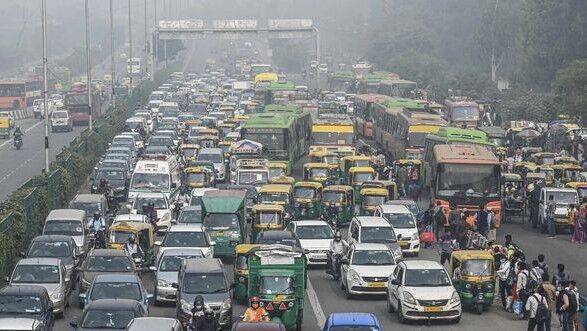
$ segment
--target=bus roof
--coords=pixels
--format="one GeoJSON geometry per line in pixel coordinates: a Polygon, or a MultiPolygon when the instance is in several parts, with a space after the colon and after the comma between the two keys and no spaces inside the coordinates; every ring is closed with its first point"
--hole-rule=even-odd
{"type": "Polygon", "coordinates": [[[377,94],[359,94],[355,96],[355,100],[359,100],[370,103],[382,103],[390,99],[390,97],[385,95],[377,94]]]}
{"type": "Polygon", "coordinates": [[[261,113],[259,114],[255,114],[244,123],[244,129],[259,128],[289,128],[295,120],[295,116],[285,113],[261,113]]]}
{"type": "Polygon", "coordinates": [[[496,165],[501,164],[499,160],[489,148],[483,146],[475,145],[453,144],[448,145],[444,144],[434,146],[434,156],[438,163],[469,164],[492,164],[496,165]]]}

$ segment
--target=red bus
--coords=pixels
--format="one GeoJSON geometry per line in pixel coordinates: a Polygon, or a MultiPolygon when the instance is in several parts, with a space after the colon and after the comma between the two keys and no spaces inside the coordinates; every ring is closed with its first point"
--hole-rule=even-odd
{"type": "Polygon", "coordinates": [[[27,103],[26,96],[26,85],[24,81],[0,81],[0,109],[5,110],[19,109],[25,107],[27,103]]]}

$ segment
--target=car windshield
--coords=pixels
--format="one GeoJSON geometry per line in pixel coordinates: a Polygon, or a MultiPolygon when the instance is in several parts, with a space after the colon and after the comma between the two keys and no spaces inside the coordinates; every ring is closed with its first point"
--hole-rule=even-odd
{"type": "Polygon", "coordinates": [[[287,202],[289,198],[288,194],[286,193],[265,192],[259,194],[259,203],[262,203],[271,204],[275,202],[287,202]]]}
{"type": "Polygon", "coordinates": [[[161,136],[157,137],[153,137],[148,141],[148,145],[155,146],[171,146],[173,145],[173,141],[171,137],[166,137],[161,136]]]}
{"type": "Polygon", "coordinates": [[[345,193],[343,192],[329,191],[325,191],[322,198],[323,202],[331,203],[332,202],[337,203],[341,203],[343,202],[345,197],[345,193]]]}
{"type": "Polygon", "coordinates": [[[259,290],[260,294],[272,295],[287,294],[292,294],[295,290],[294,285],[294,281],[292,277],[284,276],[262,276],[260,281],[259,290]]]}
{"type": "Polygon", "coordinates": [[[127,299],[139,301],[142,299],[141,291],[138,283],[124,282],[98,282],[100,283],[95,283],[91,290],[90,300],[107,299],[127,299]]]}
{"type": "Polygon", "coordinates": [[[314,168],[310,170],[311,176],[313,178],[328,177],[329,168],[314,168]]]}
{"type": "Polygon", "coordinates": [[[120,180],[124,179],[124,172],[120,170],[116,169],[100,169],[96,174],[95,178],[98,179],[103,179],[120,180]]]}
{"type": "Polygon", "coordinates": [[[166,209],[168,208],[166,200],[162,197],[158,198],[152,197],[142,197],[140,196],[136,198],[134,205],[134,209],[140,210],[144,207],[149,205],[149,203],[153,203],[156,210],[157,209],[166,209]]]}
{"type": "Polygon", "coordinates": [[[244,172],[239,172],[238,178],[238,184],[241,185],[260,185],[267,184],[268,182],[268,173],[263,171],[264,172],[253,172],[248,171],[244,172]]]}
{"type": "Polygon", "coordinates": [[[299,247],[299,244],[295,238],[291,237],[272,237],[268,238],[262,235],[260,235],[257,240],[257,244],[268,244],[272,245],[274,244],[278,245],[282,245],[294,247],[299,247]]]}
{"type": "Polygon", "coordinates": [[[377,206],[382,204],[386,201],[386,197],[385,196],[381,196],[365,195],[367,196],[363,196],[363,201],[365,205],[373,206],[377,206]]]}
{"type": "Polygon", "coordinates": [[[294,189],[294,197],[297,198],[308,199],[312,199],[316,197],[316,192],[313,188],[305,187],[298,187],[294,189]]]}
{"type": "Polygon", "coordinates": [[[384,213],[383,216],[393,227],[394,228],[415,228],[416,224],[414,218],[412,214],[400,213],[384,213]]]}
{"type": "Polygon", "coordinates": [[[163,244],[164,247],[204,247],[209,246],[204,232],[181,232],[171,231],[173,232],[168,232],[164,239],[163,244]]]}
{"type": "Polygon", "coordinates": [[[391,251],[387,250],[355,250],[352,257],[352,265],[394,265],[395,263],[393,259],[391,251]]]}
{"type": "Polygon", "coordinates": [[[224,228],[233,229],[237,229],[239,226],[239,218],[237,214],[213,213],[206,215],[203,222],[207,230],[216,230],[224,228]]]}
{"type": "Polygon", "coordinates": [[[59,258],[68,257],[72,255],[71,249],[68,242],[64,241],[55,241],[51,242],[47,241],[34,241],[31,246],[28,252],[27,257],[52,257],[59,258]]]}
{"type": "Polygon", "coordinates": [[[45,227],[43,233],[49,235],[60,235],[79,236],[83,235],[83,229],[81,221],[68,221],[50,220],[45,223],[45,227]]]}
{"type": "Polygon", "coordinates": [[[261,212],[259,215],[259,224],[262,225],[272,225],[281,224],[281,214],[277,212],[261,212]]]}
{"type": "Polygon", "coordinates": [[[393,229],[393,227],[389,226],[370,226],[366,227],[361,227],[361,243],[393,243],[397,241],[396,235],[393,229]]]}
{"type": "Polygon", "coordinates": [[[134,270],[133,266],[129,258],[122,256],[90,256],[87,261],[86,268],[84,268],[88,271],[95,272],[129,272],[134,270]]]}
{"type": "Polygon", "coordinates": [[[178,223],[201,223],[202,221],[202,210],[200,209],[197,209],[193,210],[182,210],[178,218],[178,223]]]}
{"type": "Polygon", "coordinates": [[[110,232],[110,239],[109,237],[110,242],[115,243],[120,243],[122,244],[128,242],[129,238],[134,237],[134,233],[133,232],[125,231],[115,230],[110,232]]]}
{"type": "Polygon", "coordinates": [[[557,204],[577,204],[578,200],[578,195],[576,192],[548,191],[547,196],[548,201],[553,201],[557,204]]]}
{"type": "Polygon", "coordinates": [[[207,161],[215,163],[219,163],[223,162],[223,157],[221,153],[200,153],[197,158],[198,161],[207,161]]]}
{"type": "Polygon", "coordinates": [[[74,209],[80,209],[85,211],[87,216],[88,215],[92,215],[96,212],[98,212],[103,213],[102,206],[100,202],[83,202],[75,201],[71,203],[71,208],[74,209]]]}
{"type": "Polygon", "coordinates": [[[137,173],[135,172],[132,177],[131,188],[141,190],[141,189],[152,190],[168,190],[170,187],[170,178],[169,174],[145,173],[137,173]]]}
{"type": "Polygon", "coordinates": [[[405,286],[424,287],[449,286],[451,285],[449,277],[444,269],[407,269],[405,276],[405,286]]]}
{"type": "Polygon", "coordinates": [[[68,118],[68,113],[66,112],[53,112],[52,115],[53,118],[57,119],[68,118]]]}
{"type": "Polygon", "coordinates": [[[309,226],[311,225],[304,226],[298,225],[295,230],[296,236],[300,239],[331,239],[335,236],[330,226],[326,225],[317,225],[309,226]]]}
{"type": "Polygon", "coordinates": [[[167,272],[172,271],[179,271],[181,267],[184,260],[188,259],[199,258],[203,255],[168,255],[163,257],[160,264],[159,271],[163,271],[167,272]]]}
{"type": "Polygon", "coordinates": [[[206,179],[206,177],[205,173],[201,172],[197,173],[188,173],[186,177],[186,180],[188,184],[193,184],[204,183],[206,179]]]}
{"type": "Polygon", "coordinates": [[[475,259],[471,260],[467,260],[463,261],[461,271],[461,276],[491,276],[493,272],[492,267],[492,260],[482,259],[475,259]]]}
{"type": "Polygon", "coordinates": [[[126,327],[135,316],[134,311],[124,310],[108,309],[110,310],[91,310],[87,311],[83,320],[82,325],[81,323],[82,328],[93,329],[125,329],[126,327]]]}
{"type": "Polygon", "coordinates": [[[285,169],[281,168],[270,168],[270,177],[274,178],[286,176],[286,174],[285,169]]]}
{"type": "Polygon", "coordinates": [[[216,274],[186,274],[182,281],[182,291],[186,293],[195,294],[195,293],[202,294],[207,294],[225,292],[228,290],[226,281],[224,275],[220,273],[216,274]]]}
{"type": "Polygon", "coordinates": [[[18,265],[15,269],[11,279],[11,283],[32,283],[36,284],[41,283],[59,283],[60,281],[59,267],[55,265],[18,265]]]}
{"type": "Polygon", "coordinates": [[[42,302],[41,298],[36,296],[22,295],[0,295],[0,315],[5,314],[37,314],[41,313],[42,309],[42,302]]]}

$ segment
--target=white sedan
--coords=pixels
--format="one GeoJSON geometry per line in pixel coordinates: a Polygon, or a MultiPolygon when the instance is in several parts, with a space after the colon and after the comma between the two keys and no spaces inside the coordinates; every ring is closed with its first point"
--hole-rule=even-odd
{"type": "Polygon", "coordinates": [[[395,269],[397,264],[393,253],[389,247],[385,244],[373,243],[357,243],[350,246],[347,257],[342,259],[341,272],[341,287],[345,292],[347,298],[352,298],[352,296],[361,294],[368,295],[376,294],[378,295],[387,293],[387,282],[389,277],[395,269]]]}
{"type": "Polygon", "coordinates": [[[330,248],[330,243],[334,237],[334,233],[331,227],[327,222],[320,220],[305,220],[301,221],[293,221],[288,225],[288,229],[296,235],[300,242],[302,248],[308,251],[306,254],[308,264],[326,264],[327,260],[327,254],[330,248]]]}
{"type": "Polygon", "coordinates": [[[460,321],[462,311],[459,294],[453,286],[450,278],[443,266],[434,261],[420,260],[410,260],[400,262],[388,281],[387,306],[389,312],[397,312],[398,319],[402,324],[407,320],[418,320],[441,319],[450,320],[456,323],[460,321]]]}

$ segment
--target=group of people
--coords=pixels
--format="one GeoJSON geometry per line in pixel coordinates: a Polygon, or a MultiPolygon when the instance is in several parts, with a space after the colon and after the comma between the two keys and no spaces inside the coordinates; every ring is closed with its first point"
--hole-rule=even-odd
{"type": "MultiPolygon", "coordinates": [[[[543,254],[539,254],[536,259],[528,263],[521,249],[512,240],[511,235],[506,235],[504,245],[495,244],[490,247],[494,255],[499,286],[498,291],[502,306],[504,310],[514,313],[515,317],[521,319],[528,319],[528,330],[550,331],[555,322],[556,315],[562,331],[570,331],[579,330],[579,313],[580,309],[579,294],[576,283],[566,272],[564,264],[558,264],[556,272],[551,277],[548,265],[543,254]]],[[[581,323],[585,326],[587,319],[581,323]]]]}

